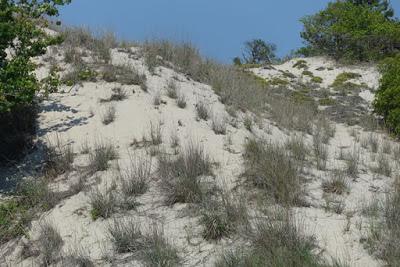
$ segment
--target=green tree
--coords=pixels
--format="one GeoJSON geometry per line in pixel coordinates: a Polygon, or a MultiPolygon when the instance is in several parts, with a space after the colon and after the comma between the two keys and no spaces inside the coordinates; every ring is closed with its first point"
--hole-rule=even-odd
{"type": "Polygon", "coordinates": [[[52,37],[46,34],[44,29],[47,25],[46,17],[58,16],[58,7],[70,2],[70,0],[0,0],[0,163],[8,162],[21,156],[23,150],[32,142],[32,136],[35,132],[36,116],[36,109],[34,99],[37,91],[41,89],[41,84],[37,79],[34,73],[36,67],[31,58],[44,54],[48,46],[59,43],[62,39],[59,37],[52,37]]]}
{"type": "Polygon", "coordinates": [[[382,75],[380,82],[380,86],[377,92],[375,97],[374,106],[375,112],[383,117],[386,125],[389,129],[393,131],[396,135],[400,135],[400,53],[394,57],[385,59],[380,65],[380,71],[382,75]]]}
{"type": "Polygon", "coordinates": [[[43,29],[46,25],[44,16],[54,16],[58,15],[58,11],[57,6],[63,5],[70,2],[70,0],[44,0],[40,1],[34,0],[1,0],[0,3],[0,103],[0,112],[4,112],[11,111],[14,107],[32,103],[35,94],[40,88],[40,84],[33,73],[35,66],[31,60],[34,57],[44,54],[48,46],[58,43],[61,38],[48,36],[43,29]]]}
{"type": "Polygon", "coordinates": [[[244,61],[249,64],[256,64],[269,63],[277,57],[275,55],[276,47],[274,44],[268,43],[260,39],[253,39],[253,40],[245,42],[245,46],[243,54],[244,61]]]}
{"type": "Polygon", "coordinates": [[[301,33],[301,37],[305,40],[308,48],[306,51],[331,56],[337,59],[355,60],[362,61],[378,60],[384,57],[395,54],[400,48],[400,24],[398,20],[394,20],[389,19],[379,10],[371,3],[376,2],[377,6],[382,1],[373,1],[369,4],[360,4],[356,4],[349,1],[337,1],[328,4],[327,8],[314,15],[305,17],[301,19],[304,25],[304,29],[301,33]]]}
{"type": "Polygon", "coordinates": [[[390,2],[387,0],[347,0],[350,2],[356,5],[365,5],[369,7],[382,13],[386,18],[390,18],[394,16],[394,11],[392,7],[390,6],[390,2]]]}

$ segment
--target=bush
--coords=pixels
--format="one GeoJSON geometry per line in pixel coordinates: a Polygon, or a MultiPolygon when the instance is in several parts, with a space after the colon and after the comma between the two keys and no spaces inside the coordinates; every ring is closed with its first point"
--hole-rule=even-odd
{"type": "Polygon", "coordinates": [[[322,54],[334,57],[336,59],[364,61],[374,60],[378,60],[386,56],[396,53],[399,49],[398,44],[400,40],[400,27],[398,21],[394,19],[389,19],[380,11],[365,2],[356,4],[351,1],[336,1],[328,4],[327,8],[314,15],[305,17],[301,20],[304,25],[304,29],[301,35],[308,45],[308,49],[313,53],[322,54]]]}
{"type": "Polygon", "coordinates": [[[374,109],[376,113],[382,116],[384,120],[387,127],[397,135],[400,135],[400,97],[399,99],[400,91],[400,54],[394,57],[386,59],[380,66],[380,71],[382,75],[379,88],[376,94],[374,104],[374,109]]]}

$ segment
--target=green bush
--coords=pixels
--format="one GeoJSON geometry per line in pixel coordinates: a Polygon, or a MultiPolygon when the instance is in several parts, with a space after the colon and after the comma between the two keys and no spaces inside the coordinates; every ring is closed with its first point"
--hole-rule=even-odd
{"type": "Polygon", "coordinates": [[[386,59],[380,66],[380,71],[382,75],[380,82],[380,86],[376,94],[376,97],[374,103],[374,108],[376,113],[383,116],[386,126],[397,135],[400,135],[400,53],[394,57],[386,59]]]}
{"type": "Polygon", "coordinates": [[[334,57],[335,59],[365,61],[378,60],[384,56],[392,55],[400,48],[398,44],[400,40],[400,25],[398,19],[390,19],[383,9],[379,5],[378,1],[351,1],[336,1],[328,4],[327,8],[314,15],[304,17],[301,20],[304,25],[304,29],[300,36],[309,44],[307,48],[303,49],[306,54],[322,54],[334,57]]]}
{"type": "MultiPolygon", "coordinates": [[[[7,161],[21,154],[21,150],[28,144],[34,131],[34,126],[36,117],[34,112],[21,114],[19,113],[28,110],[35,110],[35,105],[34,100],[36,92],[41,88],[41,84],[37,79],[34,73],[36,66],[31,59],[45,53],[48,46],[56,44],[60,42],[62,38],[48,36],[43,30],[46,26],[46,20],[39,20],[45,16],[51,17],[58,15],[57,6],[67,4],[71,0],[21,1],[10,0],[0,2],[0,111],[0,136],[1,138],[0,161],[7,161]],[[13,56],[7,56],[8,48],[13,50],[13,56]],[[18,42],[14,41],[18,38],[18,42]]],[[[54,80],[50,79],[50,86],[43,88],[53,90],[54,80]]]]}

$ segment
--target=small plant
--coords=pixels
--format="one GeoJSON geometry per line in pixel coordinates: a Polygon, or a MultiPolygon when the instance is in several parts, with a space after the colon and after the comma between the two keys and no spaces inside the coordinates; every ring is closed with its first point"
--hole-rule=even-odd
{"type": "Polygon", "coordinates": [[[115,212],[117,205],[117,201],[114,194],[111,192],[106,191],[102,192],[99,188],[97,188],[91,192],[90,197],[90,203],[92,208],[90,212],[91,216],[93,220],[96,220],[101,217],[102,218],[108,218],[115,212]]]}
{"type": "Polygon", "coordinates": [[[163,140],[162,139],[162,135],[160,123],[159,123],[155,125],[152,123],[150,123],[150,140],[152,145],[157,146],[161,144],[162,144],[163,140]]]}
{"type": "Polygon", "coordinates": [[[177,100],[177,106],[182,109],[186,108],[187,105],[185,96],[183,94],[179,94],[177,100]]]}
{"type": "Polygon", "coordinates": [[[61,236],[58,230],[50,223],[45,221],[40,224],[39,229],[38,245],[41,253],[43,255],[44,265],[49,265],[53,263],[59,254],[61,249],[63,245],[63,241],[61,236]]]}
{"type": "Polygon", "coordinates": [[[307,63],[305,60],[299,60],[291,67],[299,69],[306,69],[308,68],[307,63]]]}
{"type": "Polygon", "coordinates": [[[222,117],[217,115],[214,115],[212,118],[212,128],[215,134],[220,135],[225,135],[226,133],[226,122],[225,118],[222,117]]]}
{"type": "Polygon", "coordinates": [[[178,94],[176,82],[174,80],[170,80],[167,85],[167,95],[169,98],[176,99],[178,98],[178,94]]]}
{"type": "Polygon", "coordinates": [[[196,106],[197,116],[200,119],[207,121],[209,117],[209,110],[207,106],[204,101],[199,101],[196,106]]]}
{"type": "Polygon", "coordinates": [[[285,143],[285,147],[290,151],[290,156],[299,162],[305,162],[306,159],[310,152],[304,141],[304,137],[299,135],[294,135],[285,143]]]}
{"type": "Polygon", "coordinates": [[[126,90],[123,89],[119,87],[117,87],[112,89],[112,95],[107,99],[101,99],[100,102],[104,102],[121,101],[127,99],[127,94],[126,90]]]}
{"type": "Polygon", "coordinates": [[[246,116],[243,121],[243,124],[246,129],[250,132],[252,132],[252,128],[253,122],[252,118],[250,116],[246,116]]]}
{"type": "Polygon", "coordinates": [[[115,106],[111,105],[105,110],[105,112],[103,114],[101,119],[103,124],[105,125],[109,125],[110,123],[114,122],[114,121],[116,117],[116,111],[115,106]]]}
{"type": "Polygon", "coordinates": [[[392,169],[389,158],[383,154],[379,154],[378,159],[378,166],[372,169],[377,173],[389,177],[390,177],[392,173],[392,169]]]}
{"type": "Polygon", "coordinates": [[[348,175],[349,175],[354,178],[357,178],[358,174],[358,167],[360,159],[360,151],[356,148],[354,148],[353,152],[348,155],[346,159],[347,168],[346,170],[348,175]]]}
{"type": "Polygon", "coordinates": [[[68,254],[62,263],[68,266],[90,267],[91,267],[95,266],[88,255],[87,251],[78,245],[79,246],[74,246],[68,253],[68,254]]]}
{"type": "Polygon", "coordinates": [[[313,76],[311,79],[311,82],[321,84],[323,82],[323,78],[317,76],[313,76]]]}
{"type": "Polygon", "coordinates": [[[115,247],[116,253],[126,253],[130,252],[137,253],[140,259],[146,263],[146,266],[163,266],[170,267],[177,266],[180,260],[178,256],[175,248],[171,246],[165,238],[162,231],[159,227],[154,226],[150,234],[143,234],[138,223],[132,220],[114,220],[114,222],[109,225],[108,230],[112,241],[115,247]]]}
{"type": "Polygon", "coordinates": [[[387,154],[391,154],[392,152],[392,144],[388,141],[387,140],[383,142],[382,147],[382,153],[387,154]]]}
{"type": "Polygon", "coordinates": [[[316,159],[317,164],[317,168],[320,170],[325,170],[328,158],[328,149],[326,145],[322,142],[321,137],[320,135],[316,134],[314,134],[313,137],[313,147],[314,155],[316,159]]]}
{"type": "Polygon", "coordinates": [[[95,172],[107,170],[109,166],[108,163],[111,160],[118,158],[118,153],[115,148],[111,143],[102,142],[98,142],[95,146],[93,150],[89,153],[89,165],[88,167],[89,173],[94,174],[95,172]]]}
{"type": "Polygon", "coordinates": [[[182,153],[180,153],[176,159],[172,159],[166,155],[162,154],[159,157],[159,163],[158,172],[161,178],[161,185],[167,196],[166,200],[167,204],[172,205],[176,203],[199,203],[204,197],[204,189],[200,181],[200,176],[205,175],[212,175],[211,167],[211,163],[209,158],[201,147],[190,142],[189,144],[182,153]]]}
{"type": "Polygon", "coordinates": [[[175,131],[171,134],[170,139],[170,144],[171,148],[175,148],[179,147],[180,143],[179,137],[176,131],[175,131]]]}
{"type": "Polygon", "coordinates": [[[371,150],[373,153],[377,153],[379,148],[379,142],[378,138],[375,134],[371,133],[369,136],[369,141],[371,150]]]}
{"type": "Polygon", "coordinates": [[[64,144],[60,139],[57,134],[56,139],[54,145],[49,139],[48,144],[49,144],[45,151],[46,162],[44,170],[45,175],[49,178],[54,178],[61,174],[70,172],[73,168],[73,163],[75,155],[71,144],[64,144]]]}
{"type": "Polygon", "coordinates": [[[231,234],[236,231],[240,224],[246,227],[248,223],[248,212],[246,207],[244,203],[241,199],[235,199],[232,194],[229,194],[225,192],[221,192],[218,199],[205,200],[202,207],[200,223],[203,225],[203,237],[207,240],[218,240],[224,237],[227,237],[231,234]]]}
{"type": "Polygon", "coordinates": [[[125,196],[129,197],[132,196],[137,196],[143,194],[147,191],[149,179],[150,179],[151,173],[152,164],[151,159],[144,159],[141,157],[129,155],[130,161],[130,165],[124,170],[120,172],[120,176],[122,184],[122,190],[125,196]]]}
{"type": "Polygon", "coordinates": [[[299,169],[294,160],[292,160],[289,154],[284,147],[259,140],[251,139],[245,144],[245,175],[252,184],[253,184],[268,196],[277,202],[286,205],[294,205],[302,203],[302,193],[303,195],[302,185],[299,173],[299,169]]]}
{"type": "Polygon", "coordinates": [[[304,70],[302,73],[302,75],[309,76],[310,77],[314,77],[312,72],[307,70],[304,70]]]}
{"type": "Polygon", "coordinates": [[[347,192],[348,192],[349,188],[347,179],[345,175],[342,171],[337,170],[333,172],[328,180],[323,181],[322,186],[324,192],[327,193],[332,193],[336,194],[341,195],[347,192]]]}
{"type": "Polygon", "coordinates": [[[161,102],[161,97],[160,92],[157,92],[153,97],[153,105],[156,106],[160,106],[161,102]]]}

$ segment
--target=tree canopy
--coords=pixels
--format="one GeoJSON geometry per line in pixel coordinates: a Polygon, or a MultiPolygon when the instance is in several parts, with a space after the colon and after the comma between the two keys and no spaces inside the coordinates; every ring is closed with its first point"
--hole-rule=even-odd
{"type": "Polygon", "coordinates": [[[268,43],[264,41],[261,39],[253,39],[253,40],[245,42],[245,48],[243,54],[244,61],[249,64],[253,64],[272,63],[270,62],[277,57],[275,55],[276,47],[274,44],[268,43]]]}
{"type": "Polygon", "coordinates": [[[328,4],[327,8],[314,15],[302,18],[301,21],[304,25],[304,29],[301,33],[301,37],[305,40],[307,47],[306,51],[311,51],[316,54],[321,54],[331,56],[337,59],[364,61],[368,61],[377,60],[394,54],[400,50],[400,24],[398,20],[392,19],[393,11],[390,7],[387,1],[373,0],[349,0],[347,1],[337,1],[328,4]]]}
{"type": "Polygon", "coordinates": [[[1,0],[0,3],[0,112],[6,112],[12,110],[14,107],[31,103],[36,92],[40,89],[40,85],[34,74],[35,66],[31,60],[34,57],[44,54],[48,46],[59,42],[61,38],[48,36],[43,29],[46,25],[46,20],[41,20],[46,16],[54,16],[58,15],[58,7],[67,4],[72,0],[1,0]]]}

